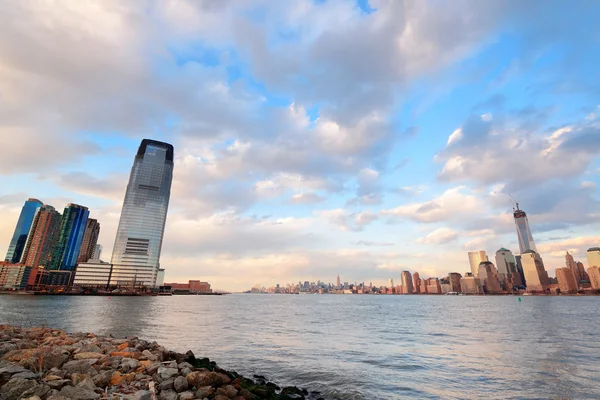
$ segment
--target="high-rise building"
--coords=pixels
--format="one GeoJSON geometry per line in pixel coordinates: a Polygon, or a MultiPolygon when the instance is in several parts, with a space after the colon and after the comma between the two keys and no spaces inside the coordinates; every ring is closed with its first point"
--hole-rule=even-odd
{"type": "Polygon", "coordinates": [[[417,294],[422,293],[421,282],[421,280],[418,272],[416,272],[413,274],[414,292],[417,294]]]}
{"type": "Polygon", "coordinates": [[[425,283],[426,288],[426,292],[429,294],[441,294],[441,287],[440,282],[438,278],[428,278],[425,283]]]}
{"type": "Polygon", "coordinates": [[[21,212],[10,243],[8,249],[5,260],[11,263],[18,263],[21,259],[23,251],[25,247],[32,223],[37,210],[44,204],[40,201],[30,197],[24,204],[21,210],[21,212]]]}
{"type": "Polygon", "coordinates": [[[578,289],[578,281],[573,270],[570,268],[567,267],[563,268],[556,268],[556,276],[561,293],[577,293],[578,289]]]}
{"type": "Polygon", "coordinates": [[[51,205],[44,205],[38,209],[34,218],[25,248],[20,262],[31,268],[28,284],[30,287],[35,284],[39,266],[50,266],[54,250],[58,240],[61,223],[61,215],[51,205]]]}
{"type": "Polygon", "coordinates": [[[461,288],[460,281],[462,277],[462,274],[453,272],[448,275],[448,279],[450,286],[450,291],[453,292],[461,292],[461,288]]]}
{"type": "Polygon", "coordinates": [[[49,269],[52,271],[73,271],[76,266],[89,214],[88,208],[77,204],[68,203],[65,208],[62,216],[58,239],[52,258],[49,269]]]}
{"type": "Polygon", "coordinates": [[[469,261],[470,265],[471,273],[472,273],[474,277],[478,277],[479,267],[480,263],[484,262],[489,261],[488,257],[485,251],[475,251],[471,252],[468,252],[469,261]]]}
{"type": "Polygon", "coordinates": [[[77,261],[79,263],[86,262],[91,259],[93,259],[95,249],[100,231],[100,225],[96,219],[88,218],[82,242],[81,247],[77,261]]]}
{"type": "Polygon", "coordinates": [[[588,273],[590,282],[592,289],[596,290],[600,290],[600,267],[598,266],[590,266],[588,270],[588,273]]]}
{"type": "Polygon", "coordinates": [[[550,282],[541,257],[538,253],[532,250],[528,250],[521,255],[521,261],[525,277],[528,292],[545,292],[549,287],[550,282]]]}
{"type": "Polygon", "coordinates": [[[413,294],[414,292],[413,284],[412,279],[411,273],[408,271],[403,271],[401,277],[402,277],[402,281],[403,293],[406,294],[413,294]]]}
{"type": "Polygon", "coordinates": [[[502,292],[497,270],[492,262],[486,261],[479,264],[479,272],[478,277],[483,286],[485,292],[490,293],[498,293],[502,292]]]}
{"type": "Polygon", "coordinates": [[[481,288],[482,286],[480,280],[471,273],[467,273],[464,277],[463,276],[460,281],[461,289],[462,294],[481,294],[482,290],[481,288]]]}
{"type": "Polygon", "coordinates": [[[595,247],[588,249],[586,253],[586,257],[588,262],[588,267],[600,267],[600,247],[595,247]]]}
{"type": "Polygon", "coordinates": [[[516,226],[518,237],[520,249],[521,253],[531,250],[537,253],[537,250],[533,239],[528,220],[526,213],[522,210],[519,209],[519,203],[516,203],[516,209],[513,214],[516,226]]]}
{"type": "Polygon", "coordinates": [[[577,277],[579,281],[589,281],[589,277],[582,262],[577,262],[577,272],[576,277],[577,277]]]}
{"type": "Polygon", "coordinates": [[[336,283],[336,288],[339,289],[340,287],[341,282],[340,281],[340,277],[338,273],[336,283]]]}
{"type": "Polygon", "coordinates": [[[173,170],[173,160],[174,150],[172,145],[154,140],[143,139],[134,160],[126,192],[112,256],[113,271],[110,284],[125,285],[133,281],[146,286],[155,286],[160,265],[160,256],[170,195],[173,170]]]}
{"type": "Polygon", "coordinates": [[[96,245],[94,248],[94,249],[92,257],[93,260],[100,260],[101,258],[103,247],[101,244],[96,244],[96,245]]]}
{"type": "Polygon", "coordinates": [[[514,256],[511,251],[505,248],[500,248],[496,253],[495,257],[498,274],[500,278],[510,278],[513,271],[516,271],[516,261],[514,256]]]}

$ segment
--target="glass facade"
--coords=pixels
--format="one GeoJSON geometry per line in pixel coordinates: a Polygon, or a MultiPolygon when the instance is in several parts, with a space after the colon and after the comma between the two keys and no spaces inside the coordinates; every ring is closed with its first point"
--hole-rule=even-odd
{"type": "Polygon", "coordinates": [[[87,261],[93,258],[95,249],[99,235],[100,231],[100,225],[96,219],[88,218],[84,235],[80,250],[78,259],[78,263],[88,262],[87,261]]]}
{"type": "Polygon", "coordinates": [[[522,253],[531,250],[537,253],[537,250],[532,236],[527,217],[526,213],[518,208],[518,202],[517,205],[517,210],[514,211],[514,217],[519,241],[520,251],[522,253]]]}
{"type": "Polygon", "coordinates": [[[37,210],[44,204],[36,199],[30,198],[25,203],[22,209],[11,241],[9,245],[5,260],[14,263],[18,263],[21,259],[22,254],[26,244],[29,232],[37,210]]]}
{"type": "Polygon", "coordinates": [[[75,204],[69,204],[65,207],[61,222],[59,236],[50,265],[50,270],[73,271],[76,265],[88,219],[89,211],[86,207],[75,204]]]}
{"type": "Polygon", "coordinates": [[[113,267],[110,285],[129,285],[133,282],[149,286],[155,286],[160,263],[159,262],[168,207],[173,169],[173,145],[148,139],[143,139],[135,158],[126,192],[112,255],[111,263],[113,267]]]}

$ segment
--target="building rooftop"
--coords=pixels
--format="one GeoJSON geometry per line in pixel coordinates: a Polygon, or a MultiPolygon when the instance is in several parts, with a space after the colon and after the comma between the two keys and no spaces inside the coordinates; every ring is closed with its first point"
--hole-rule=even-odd
{"type": "Polygon", "coordinates": [[[507,249],[503,247],[504,248],[500,248],[497,252],[506,251],[511,251],[507,249]]]}
{"type": "Polygon", "coordinates": [[[593,248],[590,248],[586,251],[590,252],[595,251],[600,251],[600,247],[592,247],[593,248]]]}
{"type": "Polygon", "coordinates": [[[528,250],[522,253],[523,254],[528,254],[530,253],[535,254],[537,253],[533,250],[528,250]]]}

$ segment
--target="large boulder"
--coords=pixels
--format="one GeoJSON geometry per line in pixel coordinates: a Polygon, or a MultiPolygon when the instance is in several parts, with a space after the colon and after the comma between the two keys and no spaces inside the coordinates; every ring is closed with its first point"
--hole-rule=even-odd
{"type": "Polygon", "coordinates": [[[91,390],[82,387],[64,386],[59,393],[60,395],[73,400],[91,400],[100,399],[101,395],[91,390]]]}
{"type": "Polygon", "coordinates": [[[204,387],[199,387],[195,394],[197,399],[203,399],[211,396],[215,393],[215,389],[211,386],[202,386],[204,387]]]}
{"type": "Polygon", "coordinates": [[[186,378],[182,376],[178,376],[174,381],[174,387],[175,391],[179,393],[187,390],[189,385],[186,378]]]}
{"type": "Polygon", "coordinates": [[[236,389],[231,385],[227,385],[227,386],[217,389],[217,394],[223,395],[228,397],[229,398],[233,398],[237,393],[237,389],[236,389]]]}
{"type": "Polygon", "coordinates": [[[173,390],[172,390],[168,389],[170,390],[165,390],[161,391],[158,397],[159,400],[178,400],[178,396],[176,392],[173,390]]]}
{"type": "Polygon", "coordinates": [[[70,361],[66,363],[61,368],[69,374],[69,375],[74,373],[87,374],[91,376],[97,375],[97,371],[92,366],[99,360],[95,359],[83,359],[81,360],[76,360],[70,361]]]}
{"type": "Polygon", "coordinates": [[[43,365],[45,370],[49,370],[53,368],[60,368],[68,359],[70,355],[69,351],[61,347],[51,349],[47,354],[44,355],[43,360],[43,365]]]}
{"type": "Polygon", "coordinates": [[[178,369],[176,368],[163,367],[159,367],[157,372],[163,380],[164,379],[168,379],[178,374],[178,369]]]}
{"type": "Polygon", "coordinates": [[[106,370],[100,372],[92,378],[92,379],[94,383],[97,387],[104,388],[108,386],[110,382],[112,375],[114,371],[112,370],[106,370]]]}
{"type": "Polygon", "coordinates": [[[19,378],[13,378],[0,388],[0,397],[4,400],[16,400],[21,398],[22,394],[27,391],[39,385],[36,381],[19,378]]]}
{"type": "Polygon", "coordinates": [[[153,395],[151,391],[147,390],[140,390],[133,394],[132,400],[151,400],[153,399],[153,395]]]}
{"type": "Polygon", "coordinates": [[[226,374],[207,371],[194,371],[186,376],[187,381],[190,386],[198,387],[207,386],[220,386],[228,384],[232,381],[226,374]]]}
{"type": "Polygon", "coordinates": [[[139,368],[141,364],[138,360],[131,358],[123,358],[122,360],[121,358],[121,363],[120,367],[123,372],[128,372],[131,370],[135,370],[139,368]]]}

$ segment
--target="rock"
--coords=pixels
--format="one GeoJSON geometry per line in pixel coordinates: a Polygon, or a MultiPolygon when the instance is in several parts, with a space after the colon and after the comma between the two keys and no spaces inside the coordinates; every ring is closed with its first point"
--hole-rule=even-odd
{"type": "Polygon", "coordinates": [[[61,368],[69,374],[78,373],[87,374],[93,376],[97,374],[97,371],[93,368],[93,364],[97,363],[97,359],[84,359],[80,360],[76,360],[70,361],[66,363],[61,368]]]}
{"type": "Polygon", "coordinates": [[[64,386],[58,394],[70,399],[77,400],[93,400],[98,399],[102,396],[93,391],[82,387],[64,386]]]}
{"type": "Polygon", "coordinates": [[[186,362],[182,362],[177,365],[177,368],[180,370],[187,368],[190,369],[195,368],[190,363],[186,362]]]}
{"type": "Polygon", "coordinates": [[[83,352],[81,353],[75,354],[74,358],[75,360],[94,359],[98,360],[106,356],[107,355],[97,352],[83,352]]]}
{"type": "Polygon", "coordinates": [[[1,368],[0,369],[0,386],[7,382],[16,374],[20,374],[24,373],[29,372],[28,370],[21,366],[10,363],[10,364],[5,367],[1,368]]]}
{"type": "Polygon", "coordinates": [[[238,395],[246,400],[252,400],[252,394],[246,389],[243,388],[239,391],[238,395]]]}
{"type": "Polygon", "coordinates": [[[40,374],[35,373],[30,371],[24,371],[26,372],[21,372],[14,375],[11,377],[13,378],[17,377],[25,379],[35,379],[40,377],[40,374]]]}
{"type": "Polygon", "coordinates": [[[130,341],[127,339],[114,339],[110,342],[114,345],[120,345],[124,343],[128,343],[130,341]]]}
{"type": "Polygon", "coordinates": [[[25,400],[40,400],[42,399],[38,396],[30,396],[32,397],[22,398],[25,400]]]}
{"type": "Polygon", "coordinates": [[[47,400],[71,400],[67,397],[63,396],[59,394],[55,394],[57,395],[50,396],[47,400]]]}
{"type": "Polygon", "coordinates": [[[159,400],[178,400],[178,398],[177,393],[173,390],[169,390],[171,389],[167,390],[161,391],[158,397],[159,400]]]}
{"type": "Polygon", "coordinates": [[[221,394],[219,394],[215,396],[214,400],[230,400],[230,398],[221,394]]]}
{"type": "Polygon", "coordinates": [[[54,368],[60,368],[68,359],[70,355],[69,351],[63,348],[55,348],[51,350],[48,354],[44,355],[43,363],[44,369],[48,370],[54,368]]]}
{"type": "Polygon", "coordinates": [[[121,365],[120,367],[123,372],[127,372],[131,370],[135,370],[139,368],[141,364],[138,360],[131,358],[125,358],[121,359],[121,365]]]}
{"type": "Polygon", "coordinates": [[[152,361],[157,361],[158,359],[158,357],[153,354],[153,353],[148,350],[144,350],[141,354],[149,360],[152,361]]]}
{"type": "Polygon", "coordinates": [[[93,353],[101,353],[101,348],[93,344],[88,344],[86,345],[85,345],[76,351],[76,353],[92,352],[93,353]]]}
{"type": "Polygon", "coordinates": [[[140,390],[136,392],[131,399],[132,400],[152,400],[153,398],[152,392],[148,390],[140,390]]]}
{"type": "Polygon", "coordinates": [[[69,379],[58,379],[60,380],[56,380],[48,381],[47,384],[51,389],[54,389],[59,390],[66,385],[71,383],[71,380],[69,379]]]}
{"type": "Polygon", "coordinates": [[[157,372],[161,377],[163,379],[167,379],[178,374],[178,372],[179,372],[177,368],[159,367],[157,372]]]}
{"type": "Polygon", "coordinates": [[[28,390],[33,388],[38,385],[36,381],[19,378],[13,378],[5,384],[0,388],[0,397],[4,400],[16,400],[20,398],[22,394],[28,390]]]}
{"type": "Polygon", "coordinates": [[[182,376],[178,376],[174,381],[174,388],[177,393],[185,391],[188,389],[188,383],[185,377],[182,376]]]}
{"type": "Polygon", "coordinates": [[[169,379],[162,381],[158,386],[159,390],[167,390],[174,389],[174,383],[175,379],[173,378],[169,378],[169,379]]]}
{"type": "Polygon", "coordinates": [[[118,385],[123,381],[123,377],[121,373],[117,371],[114,371],[111,376],[109,383],[110,386],[114,386],[118,385]]]}
{"type": "Polygon", "coordinates": [[[96,386],[93,380],[88,376],[87,376],[75,385],[78,387],[85,388],[85,389],[92,390],[92,391],[96,389],[96,386]]]}
{"type": "Polygon", "coordinates": [[[196,359],[194,353],[190,350],[188,350],[185,355],[186,355],[186,360],[194,362],[193,361],[196,359]]]}
{"type": "Polygon", "coordinates": [[[189,391],[179,393],[178,400],[191,400],[195,398],[195,394],[189,391]]]}
{"type": "Polygon", "coordinates": [[[185,368],[180,371],[181,375],[186,376],[193,371],[189,368],[185,368]]]}
{"type": "Polygon", "coordinates": [[[205,386],[198,388],[198,389],[195,394],[196,398],[203,399],[212,396],[215,392],[214,388],[211,386],[205,386]]]}
{"type": "Polygon", "coordinates": [[[105,370],[107,371],[102,371],[92,378],[94,383],[97,387],[104,388],[108,386],[110,382],[114,371],[110,370],[105,370]]]}
{"type": "Polygon", "coordinates": [[[17,349],[17,347],[15,344],[11,343],[0,343],[0,355],[3,355],[9,352],[17,349]]]}
{"type": "Polygon", "coordinates": [[[233,398],[237,393],[237,389],[236,389],[231,385],[227,385],[227,386],[217,389],[217,394],[220,394],[228,397],[229,398],[233,398]]]}
{"type": "Polygon", "coordinates": [[[23,397],[45,397],[51,390],[50,386],[49,386],[45,384],[38,384],[32,388],[28,390],[27,390],[20,395],[23,397]]]}
{"type": "Polygon", "coordinates": [[[228,384],[232,381],[227,375],[220,373],[205,371],[194,371],[186,376],[187,381],[190,386],[200,387],[205,386],[220,386],[228,384]]]}
{"type": "Polygon", "coordinates": [[[161,365],[159,364],[161,363],[153,363],[151,364],[146,366],[146,372],[147,374],[152,376],[153,375],[157,372],[161,365]]]}

